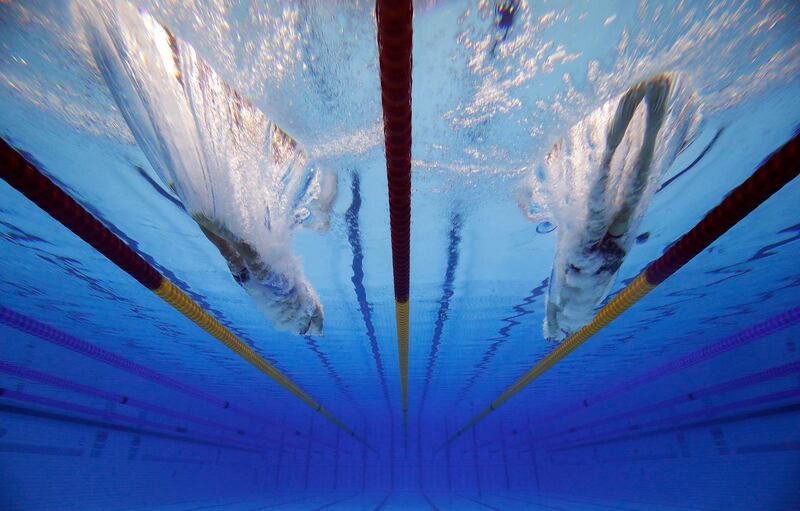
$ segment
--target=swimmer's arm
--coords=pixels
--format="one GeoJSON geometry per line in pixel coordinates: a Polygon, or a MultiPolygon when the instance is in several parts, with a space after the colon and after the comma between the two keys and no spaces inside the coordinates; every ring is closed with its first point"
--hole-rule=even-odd
{"type": "Polygon", "coordinates": [[[226,260],[233,273],[237,274],[246,268],[257,280],[267,280],[272,273],[259,254],[250,244],[241,240],[226,228],[217,222],[208,218],[201,214],[195,214],[193,217],[209,240],[215,245],[226,260]]]}

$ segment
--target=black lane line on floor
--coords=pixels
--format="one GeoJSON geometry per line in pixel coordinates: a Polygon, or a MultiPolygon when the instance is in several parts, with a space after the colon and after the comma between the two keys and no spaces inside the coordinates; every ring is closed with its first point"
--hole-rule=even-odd
{"type": "Polygon", "coordinates": [[[426,493],[422,492],[422,494],[424,498],[434,511],[440,511],[439,509],[428,496],[426,493]]]}
{"type": "Polygon", "coordinates": [[[53,421],[69,423],[97,428],[119,431],[147,436],[162,438],[183,442],[242,451],[246,452],[261,453],[259,450],[187,437],[153,431],[150,430],[84,418],[76,417],[53,412],[49,412],[11,405],[4,404],[0,404],[0,413],[6,413],[39,418],[53,421]]]}
{"type": "Polygon", "coordinates": [[[380,511],[385,505],[387,501],[388,501],[392,494],[391,490],[383,499],[374,509],[374,511],[380,511]]]}
{"type": "MultiPolygon", "coordinates": [[[[456,397],[451,409],[455,409],[458,405],[474,387],[479,379],[484,373],[500,348],[512,338],[511,330],[522,323],[522,318],[528,315],[533,314],[535,310],[531,307],[538,297],[545,295],[549,285],[549,279],[545,279],[537,286],[520,302],[512,307],[512,314],[501,319],[505,325],[500,328],[495,337],[485,340],[491,342],[478,363],[474,365],[469,378],[456,397]]],[[[552,346],[548,352],[556,348],[552,346]]]]}
{"type": "Polygon", "coordinates": [[[497,508],[488,504],[472,498],[462,495],[459,494],[458,496],[466,500],[468,500],[492,510],[497,511],[504,511],[499,508],[497,508]]]}
{"type": "Polygon", "coordinates": [[[360,405],[354,398],[352,394],[325,352],[321,349],[316,341],[310,336],[304,336],[304,338],[308,347],[317,357],[322,365],[328,373],[337,388],[354,407],[363,415],[363,411],[360,409],[360,405]]]}
{"type": "Polygon", "coordinates": [[[720,128],[706,147],[701,152],[689,165],[662,184],[658,189],[656,193],[660,192],[680,177],[690,170],[705,157],[708,152],[716,143],[723,132],[725,128],[720,128]]]}
{"type": "Polygon", "coordinates": [[[352,202],[345,214],[345,220],[347,227],[347,235],[353,256],[351,267],[353,272],[351,279],[361,315],[363,320],[385,401],[391,411],[392,407],[380,350],[372,317],[372,309],[369,303],[364,285],[363,254],[360,237],[359,216],[361,205],[360,178],[358,173],[353,173],[351,186],[352,194],[352,202]]]}
{"type": "Polygon", "coordinates": [[[549,505],[531,501],[517,497],[503,494],[495,494],[501,497],[509,500],[513,500],[537,506],[538,507],[546,509],[551,509],[559,511],[570,511],[564,508],[558,507],[554,507],[549,505]]]}
{"type": "MultiPolygon", "coordinates": [[[[599,505],[595,502],[582,500],[569,499],[552,495],[541,495],[545,498],[558,500],[566,502],[575,503],[594,506],[599,505]]],[[[610,509],[616,509],[624,511],[641,511],[637,508],[625,507],[620,507],[615,505],[603,504],[602,505],[610,509]]]]}
{"type": "Polygon", "coordinates": [[[435,322],[434,331],[424,379],[423,389],[420,396],[419,414],[421,415],[425,404],[437,359],[443,331],[448,317],[451,299],[454,294],[454,282],[459,260],[459,247],[461,240],[462,219],[458,213],[451,218],[451,224],[448,236],[447,264],[443,283],[441,296],[435,322]]]}
{"type": "Polygon", "coordinates": [[[310,498],[305,496],[300,498],[276,503],[272,504],[251,509],[250,511],[258,511],[273,508],[287,504],[298,502],[305,500],[309,500],[307,499],[310,498]]]}
{"type": "Polygon", "coordinates": [[[621,435],[605,438],[595,441],[576,443],[550,450],[552,452],[565,451],[601,445],[626,441],[646,437],[667,434],[682,431],[738,422],[748,420],[785,414],[800,412],[800,403],[795,403],[787,405],[763,410],[753,411],[730,416],[685,424],[669,427],[665,427],[643,432],[626,435],[621,435]]]}
{"type": "Polygon", "coordinates": [[[188,508],[183,511],[195,511],[214,508],[224,506],[243,503],[252,501],[254,499],[247,499],[243,500],[235,500],[235,501],[218,504],[215,504],[197,507],[188,508]]]}
{"type": "Polygon", "coordinates": [[[160,195],[181,210],[186,212],[186,208],[177,196],[170,193],[165,189],[139,165],[133,165],[134,168],[141,177],[160,195]]]}
{"type": "Polygon", "coordinates": [[[315,508],[310,511],[320,511],[324,509],[328,508],[341,502],[352,499],[359,495],[360,494],[354,494],[334,501],[319,507],[315,508]]]}

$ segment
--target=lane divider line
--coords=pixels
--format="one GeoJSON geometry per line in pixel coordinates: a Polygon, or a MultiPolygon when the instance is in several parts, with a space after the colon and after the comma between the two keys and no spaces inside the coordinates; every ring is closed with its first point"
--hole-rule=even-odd
{"type": "Polygon", "coordinates": [[[770,156],[751,176],[738,186],[688,232],[669,248],[601,309],[590,323],[566,339],[553,351],[532,367],[481,412],[446,440],[436,451],[451,443],[528,386],[532,382],[591,338],[687,263],[797,176],[800,171],[800,135],[796,135],[770,156]]]}
{"type": "Polygon", "coordinates": [[[363,439],[277,369],[261,357],[251,348],[199,306],[194,300],[177,288],[174,284],[140,256],[77,202],[4,141],[0,138],[0,176],[9,184],[111,261],[182,314],[253,366],[259,370],[357,441],[364,443],[363,439]]]}
{"type": "Polygon", "coordinates": [[[409,321],[411,187],[412,109],[412,31],[413,8],[411,0],[378,0],[376,4],[377,33],[384,128],[385,150],[389,199],[390,226],[397,329],[397,336],[404,431],[407,439],[408,423],[408,377],[409,321]]]}

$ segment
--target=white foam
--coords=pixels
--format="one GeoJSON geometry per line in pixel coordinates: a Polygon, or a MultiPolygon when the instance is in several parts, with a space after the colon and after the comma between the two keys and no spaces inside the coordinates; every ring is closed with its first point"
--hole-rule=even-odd
{"type": "MultiPolygon", "coordinates": [[[[606,187],[595,186],[604,171],[604,159],[609,153],[609,132],[616,119],[621,96],[606,103],[570,129],[567,136],[557,142],[541,164],[535,167],[524,184],[519,204],[530,219],[541,220],[548,217],[558,225],[557,245],[546,303],[544,334],[547,339],[559,339],[578,330],[592,319],[596,309],[613,287],[617,272],[599,271],[605,261],[600,252],[591,248],[607,231],[613,216],[630,197],[629,180],[633,178],[647,127],[647,109],[644,100],[638,105],[608,166],[606,187]]],[[[680,78],[672,75],[664,121],[657,135],[650,170],[641,200],[634,211],[627,230],[617,244],[628,252],[662,174],[672,163],[684,141],[693,136],[700,118],[697,100],[680,78]]]]}
{"type": "Polygon", "coordinates": [[[87,39],[97,64],[136,140],[155,170],[168,186],[173,187],[189,212],[196,218],[204,217],[257,252],[256,268],[249,268],[253,278],[242,285],[277,328],[297,333],[321,333],[322,308],[316,293],[304,277],[300,262],[292,249],[293,231],[300,225],[324,230],[328,224],[328,215],[336,193],[336,177],[323,172],[311,162],[302,148],[261,112],[242,98],[199,58],[192,47],[175,39],[154,19],[123,1],[98,0],[83,7],[87,39]]]}

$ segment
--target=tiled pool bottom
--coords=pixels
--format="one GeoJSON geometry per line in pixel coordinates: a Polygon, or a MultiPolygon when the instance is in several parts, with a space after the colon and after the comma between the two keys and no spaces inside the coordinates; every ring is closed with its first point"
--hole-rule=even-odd
{"type": "Polygon", "coordinates": [[[429,493],[400,491],[384,493],[308,493],[304,494],[290,493],[278,493],[262,497],[185,502],[155,507],[133,508],[137,511],[244,511],[279,510],[306,511],[329,510],[353,510],[376,511],[413,510],[467,511],[478,510],[514,510],[601,511],[676,511],[697,510],[701,508],[665,505],[652,502],[614,501],[594,501],[587,498],[549,494],[545,495],[516,492],[474,494],[466,493],[429,493]]]}

